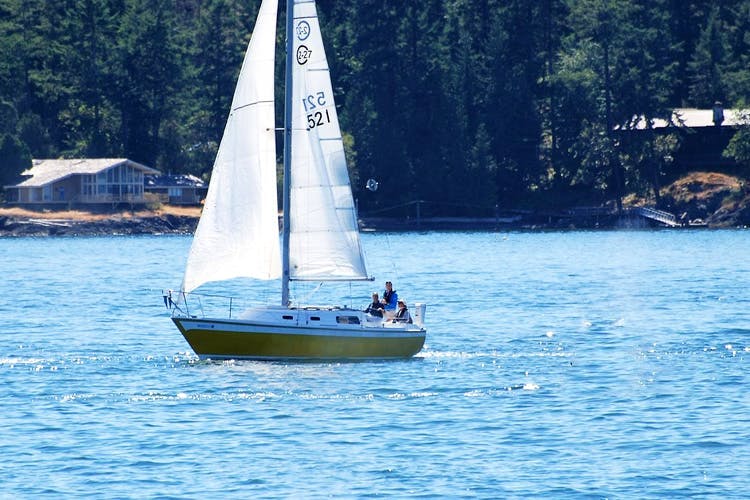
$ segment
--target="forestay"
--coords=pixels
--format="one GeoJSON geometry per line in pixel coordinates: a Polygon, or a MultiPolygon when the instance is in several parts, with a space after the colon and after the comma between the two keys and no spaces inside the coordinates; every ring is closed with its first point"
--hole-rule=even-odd
{"type": "Polygon", "coordinates": [[[216,158],[202,215],[195,234],[188,258],[182,289],[188,292],[207,282],[242,277],[265,279],[278,278],[281,273],[276,186],[276,158],[274,104],[274,61],[276,30],[277,0],[263,0],[257,22],[240,73],[229,116],[216,158]]]}
{"type": "Polygon", "coordinates": [[[361,247],[356,216],[327,61],[321,36],[315,4],[308,0],[295,0],[294,15],[292,118],[292,137],[290,231],[290,278],[298,280],[332,280],[367,279],[367,273],[361,247]]]}

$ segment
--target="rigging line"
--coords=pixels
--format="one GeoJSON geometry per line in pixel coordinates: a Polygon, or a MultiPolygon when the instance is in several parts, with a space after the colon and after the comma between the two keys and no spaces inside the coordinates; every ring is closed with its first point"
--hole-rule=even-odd
{"type": "MultiPolygon", "coordinates": [[[[391,256],[390,261],[391,268],[391,273],[396,276],[395,281],[399,281],[398,271],[398,267],[396,266],[394,254],[392,250],[391,245],[390,234],[386,232],[385,234],[388,251],[388,255],[391,256]]],[[[388,277],[384,281],[394,281],[394,278],[388,277]]]]}
{"type": "Polygon", "coordinates": [[[251,102],[237,107],[232,109],[232,113],[248,107],[264,103],[272,103],[275,101],[271,100],[259,100],[257,101],[251,102]]]}
{"type": "MultiPolygon", "coordinates": [[[[310,291],[304,299],[304,303],[310,304],[310,297],[321,289],[324,283],[324,282],[321,281],[315,288],[310,291]]],[[[298,302],[299,306],[304,304],[302,302],[298,302]]]]}

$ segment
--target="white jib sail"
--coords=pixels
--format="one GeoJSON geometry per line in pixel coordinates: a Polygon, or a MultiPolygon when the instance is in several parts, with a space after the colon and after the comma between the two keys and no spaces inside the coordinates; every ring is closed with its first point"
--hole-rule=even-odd
{"type": "Polygon", "coordinates": [[[290,278],[298,280],[328,280],[367,279],[367,273],[361,247],[356,216],[327,61],[321,36],[315,3],[308,0],[294,0],[294,20],[293,79],[293,94],[290,229],[290,278]]]}
{"type": "Polygon", "coordinates": [[[181,290],[188,292],[207,282],[242,277],[265,279],[278,278],[281,273],[276,185],[276,159],[274,101],[274,63],[276,28],[277,0],[263,0],[238,80],[229,116],[214,164],[206,200],[189,254],[181,290]]]}

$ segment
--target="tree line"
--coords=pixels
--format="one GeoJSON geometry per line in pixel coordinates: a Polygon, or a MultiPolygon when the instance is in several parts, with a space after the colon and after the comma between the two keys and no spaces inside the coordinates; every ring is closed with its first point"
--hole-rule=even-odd
{"type": "MultiPolygon", "coordinates": [[[[727,107],[744,108],[750,95],[750,0],[422,0],[418,2],[387,0],[319,1],[318,6],[355,192],[362,212],[375,212],[422,199],[422,215],[484,214],[500,209],[596,204],[658,189],[681,135],[651,133],[652,120],[669,117],[674,107],[711,108],[717,100],[727,107]],[[643,117],[646,132],[624,135],[637,124],[633,117],[643,117]],[[379,181],[380,189],[373,193],[363,187],[370,177],[379,181]]],[[[0,0],[0,182],[11,183],[32,157],[126,157],[167,172],[208,176],[230,105],[234,85],[260,2],[256,0],[0,0]]],[[[750,134],[742,126],[725,152],[743,165],[750,165],[750,134]]],[[[284,34],[279,30],[277,66],[281,78],[284,34]]],[[[276,105],[279,124],[284,111],[276,105]]]]}

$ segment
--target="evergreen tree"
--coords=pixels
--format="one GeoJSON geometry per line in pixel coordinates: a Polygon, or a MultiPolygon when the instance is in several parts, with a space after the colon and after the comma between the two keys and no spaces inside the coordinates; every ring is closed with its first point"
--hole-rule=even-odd
{"type": "Polygon", "coordinates": [[[27,72],[26,61],[29,49],[27,41],[24,35],[24,28],[21,17],[22,11],[25,7],[20,0],[5,0],[0,3],[0,97],[22,107],[27,98],[26,77],[27,72]]]}
{"type": "Polygon", "coordinates": [[[674,107],[681,107],[688,104],[690,91],[689,63],[700,35],[700,29],[695,29],[704,23],[710,9],[710,4],[704,0],[669,0],[665,7],[669,22],[669,27],[668,31],[678,43],[674,62],[677,64],[675,79],[670,83],[671,93],[670,101],[674,107]]]}
{"type": "MultiPolygon", "coordinates": [[[[577,154],[582,160],[581,169],[605,169],[590,178],[598,179],[607,178],[606,187],[617,203],[618,211],[622,209],[622,198],[625,192],[626,172],[617,149],[617,142],[614,136],[615,127],[628,123],[632,118],[635,110],[630,105],[648,93],[641,83],[644,76],[631,62],[638,54],[638,50],[645,50],[638,38],[642,35],[636,29],[636,20],[642,22],[645,16],[640,16],[639,4],[634,0],[623,1],[609,0],[578,0],[571,5],[569,18],[572,34],[568,41],[570,50],[587,50],[589,55],[583,60],[594,64],[590,71],[583,73],[585,77],[594,79],[588,87],[597,90],[588,99],[586,126],[593,127],[590,131],[583,129],[575,147],[585,149],[577,154]]],[[[644,54],[640,57],[652,57],[652,54],[644,54]]]]}
{"type": "Polygon", "coordinates": [[[730,54],[722,72],[723,80],[726,89],[727,99],[733,106],[746,108],[750,103],[750,1],[743,1],[729,10],[730,17],[735,23],[727,26],[727,37],[730,54]]]}
{"type": "Polygon", "coordinates": [[[540,182],[543,187],[555,193],[562,191],[568,181],[570,168],[564,166],[565,150],[561,140],[566,135],[563,126],[566,117],[562,114],[559,106],[560,92],[555,72],[560,60],[561,44],[566,31],[565,19],[567,15],[567,6],[564,0],[545,0],[540,11],[541,38],[539,56],[543,66],[539,97],[537,101],[539,112],[541,130],[539,139],[540,167],[544,169],[540,182]]]}
{"type": "Polygon", "coordinates": [[[491,64],[494,83],[489,92],[489,99],[482,111],[493,137],[493,149],[498,163],[497,182],[503,203],[516,207],[525,195],[541,181],[542,172],[538,144],[540,139],[542,119],[539,113],[543,90],[539,83],[544,75],[544,60],[539,57],[543,43],[541,19],[541,12],[537,4],[520,0],[500,3],[497,9],[489,8],[497,14],[488,18],[490,23],[487,27],[489,47],[496,48],[491,54],[491,64]]]}
{"type": "Polygon", "coordinates": [[[672,92],[670,84],[675,80],[678,69],[678,46],[672,39],[667,15],[666,0],[637,0],[631,13],[631,29],[623,46],[617,80],[619,84],[618,101],[619,127],[626,132],[621,134],[619,162],[624,166],[626,191],[641,193],[650,185],[658,201],[663,167],[666,158],[670,158],[679,143],[674,136],[656,135],[651,131],[654,118],[669,119],[672,113],[670,102],[672,92]],[[630,128],[646,127],[646,132],[628,132],[630,128]]]}
{"type": "Polygon", "coordinates": [[[125,156],[149,164],[158,164],[162,162],[161,127],[168,119],[174,107],[173,97],[180,78],[181,66],[180,55],[174,43],[174,14],[170,0],[130,0],[123,15],[118,34],[118,65],[116,106],[121,117],[120,134],[125,156]]]}
{"type": "Polygon", "coordinates": [[[60,118],[68,132],[67,148],[66,155],[96,157],[117,155],[119,148],[114,144],[118,120],[110,100],[113,95],[113,57],[115,24],[109,9],[108,0],[74,0],[66,13],[65,23],[68,41],[66,45],[70,48],[70,66],[73,70],[68,74],[69,81],[73,84],[67,109],[62,112],[60,118]]]}
{"type": "MultiPolygon", "coordinates": [[[[472,207],[467,207],[467,200],[475,201],[469,193],[472,179],[468,178],[478,166],[470,164],[468,156],[472,146],[473,127],[478,127],[480,108],[486,106],[486,96],[485,89],[489,90],[493,84],[486,51],[477,46],[476,33],[469,28],[477,17],[474,3],[462,0],[458,0],[448,3],[446,9],[446,20],[443,35],[447,49],[443,68],[444,74],[442,92],[444,101],[439,109],[444,118],[444,125],[439,126],[440,136],[439,146],[446,160],[440,164],[444,168],[438,171],[438,184],[433,194],[449,206],[442,206],[446,213],[463,213],[472,207]]],[[[487,144],[482,144],[482,150],[493,149],[487,144]]],[[[492,178],[482,177],[486,183],[494,182],[492,178]]],[[[482,139],[489,141],[486,133],[482,139]]],[[[489,203],[496,204],[496,198],[489,203]]]]}
{"type": "Polygon", "coordinates": [[[10,102],[4,101],[0,101],[0,134],[7,135],[15,135],[17,131],[18,114],[14,106],[10,102]]]}
{"type": "Polygon", "coordinates": [[[19,115],[24,116],[31,114],[40,118],[43,130],[48,131],[52,143],[48,149],[51,156],[56,156],[67,147],[68,132],[62,115],[68,110],[71,97],[74,92],[74,86],[70,76],[75,69],[72,63],[73,53],[65,26],[66,15],[69,5],[68,0],[57,2],[46,2],[42,0],[21,0],[18,5],[20,9],[16,14],[16,20],[24,41],[15,49],[21,52],[24,66],[19,76],[23,81],[23,96],[16,102],[19,115]]]}
{"type": "Polygon", "coordinates": [[[243,25],[240,11],[234,0],[208,0],[201,10],[195,38],[194,63],[197,69],[197,77],[202,84],[196,90],[197,106],[193,107],[194,116],[193,121],[204,141],[211,142],[214,151],[218,146],[229,111],[235,86],[244,54],[252,31],[243,25]]]}
{"type": "Polygon", "coordinates": [[[0,186],[10,185],[19,182],[20,173],[32,166],[32,159],[27,147],[18,137],[8,134],[2,134],[0,137],[0,186]]]}
{"type": "Polygon", "coordinates": [[[445,54],[441,38],[444,13],[443,2],[431,0],[411,6],[407,4],[400,23],[396,44],[398,48],[397,72],[398,78],[396,115],[393,120],[400,127],[398,140],[403,150],[403,167],[396,182],[408,187],[402,189],[403,201],[423,200],[431,202],[425,206],[424,215],[444,213],[446,207],[440,203],[456,203],[446,186],[456,184],[450,175],[450,166],[446,163],[449,153],[446,149],[445,133],[452,133],[455,122],[450,120],[445,110],[444,98],[441,94],[441,88],[446,69],[442,66],[445,54]]]}
{"type": "Polygon", "coordinates": [[[381,186],[376,195],[361,197],[365,208],[389,208],[412,196],[402,187],[409,185],[407,180],[411,176],[405,158],[401,124],[398,119],[399,79],[399,52],[396,44],[401,18],[400,11],[405,5],[384,0],[365,0],[361,2],[350,3],[343,8],[348,21],[344,32],[334,33],[333,41],[346,40],[346,46],[337,49],[348,55],[349,76],[340,77],[334,72],[334,83],[343,126],[357,132],[353,135],[356,146],[357,160],[361,179],[376,178],[381,186]]]}
{"type": "Polygon", "coordinates": [[[745,169],[745,173],[749,167],[750,169],[750,116],[745,115],[744,119],[744,123],[731,139],[724,153],[725,156],[735,161],[745,169]]]}
{"type": "MultiPolygon", "coordinates": [[[[318,5],[348,157],[353,189],[364,213],[405,205],[402,211],[381,212],[391,216],[413,214],[413,200],[425,200],[424,215],[484,213],[496,204],[509,208],[548,200],[549,205],[598,203],[631,192],[659,191],[664,168],[680,141],[649,128],[655,119],[669,117],[673,107],[710,107],[718,99],[728,107],[745,108],[750,101],[750,0],[538,0],[426,0],[417,2],[319,0],[318,5]],[[380,181],[377,194],[363,189],[368,178],[380,181]]],[[[29,149],[36,157],[122,155],[172,171],[208,173],[225,123],[238,71],[260,1],[212,0],[0,0],[0,96],[18,112],[5,148],[29,149]]],[[[741,128],[726,153],[742,163],[748,135],[741,128]]],[[[283,43],[278,43],[277,76],[283,75],[283,43]]],[[[277,106],[278,121],[282,120],[283,106],[277,106]]],[[[283,1],[278,18],[283,25],[283,1]]]]}
{"type": "Polygon", "coordinates": [[[722,67],[727,63],[728,49],[725,31],[719,14],[719,10],[716,6],[710,13],[706,24],[702,31],[689,65],[690,82],[690,98],[693,104],[699,107],[712,107],[715,101],[726,101],[726,92],[722,79],[722,67]]]}
{"type": "Polygon", "coordinates": [[[28,148],[34,158],[53,158],[55,154],[54,144],[48,130],[42,122],[42,120],[38,115],[28,112],[20,117],[18,124],[18,137],[28,148]]]}
{"type": "Polygon", "coordinates": [[[595,69],[598,64],[592,42],[582,41],[561,51],[550,79],[555,98],[555,105],[550,112],[554,117],[554,127],[550,131],[550,140],[555,142],[548,145],[556,153],[552,168],[554,168],[552,189],[557,197],[574,195],[570,201],[573,205],[582,203],[574,196],[582,190],[591,193],[596,197],[607,187],[606,183],[594,182],[599,176],[589,171],[602,168],[602,160],[593,161],[583,161],[589,156],[589,147],[594,147],[594,143],[586,140],[588,135],[598,136],[592,129],[591,119],[598,116],[597,100],[599,85],[595,69]]]}

